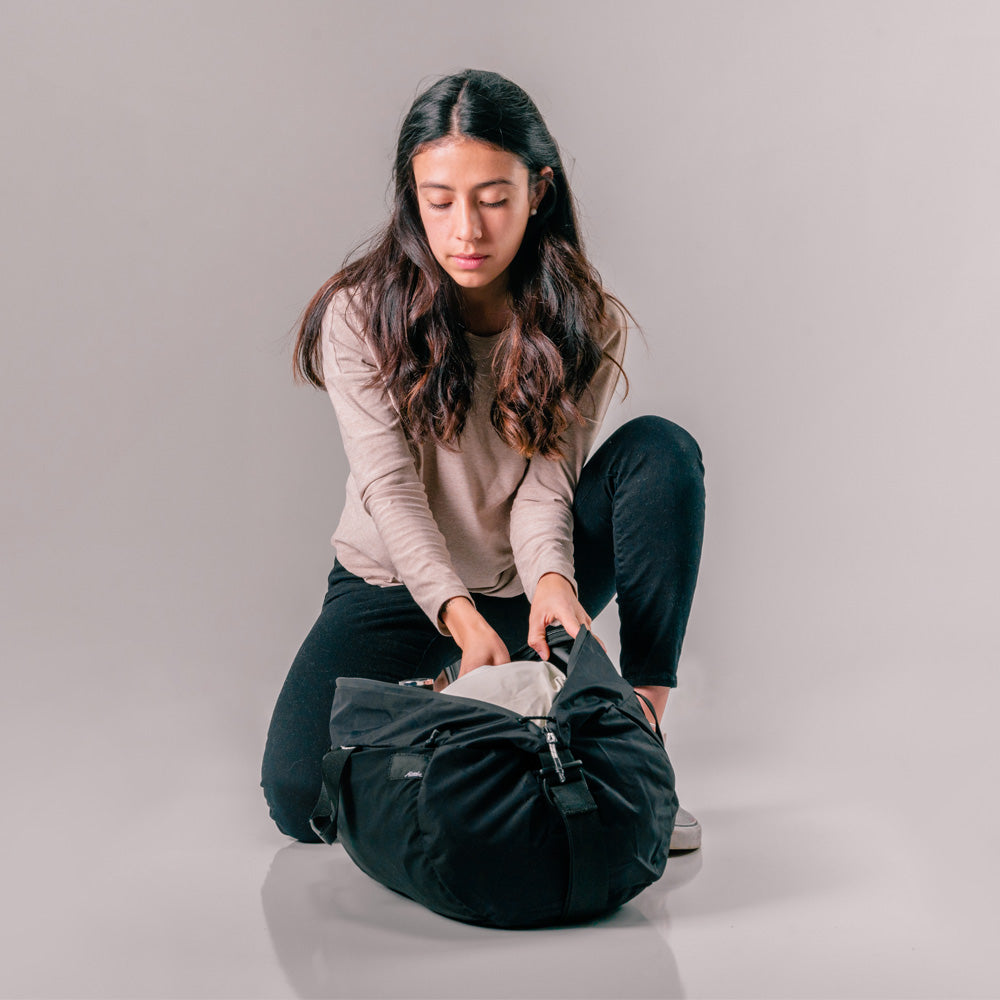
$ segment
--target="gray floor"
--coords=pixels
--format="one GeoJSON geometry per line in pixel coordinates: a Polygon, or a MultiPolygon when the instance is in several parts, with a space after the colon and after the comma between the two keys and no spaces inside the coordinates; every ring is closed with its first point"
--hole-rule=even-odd
{"type": "Polygon", "coordinates": [[[727,711],[724,730],[712,722],[712,693],[693,679],[668,709],[669,740],[684,802],[705,824],[704,850],[672,859],[662,880],[616,914],[590,927],[531,932],[496,932],[451,922],[391,893],[355,869],[340,847],[291,845],[270,826],[255,784],[256,754],[267,711],[263,700],[249,713],[234,702],[227,721],[217,701],[144,695],[140,710],[102,713],[83,696],[64,702],[55,724],[30,708],[43,702],[45,678],[22,681],[3,720],[7,832],[2,866],[4,951],[0,995],[34,997],[927,997],[1000,995],[995,959],[998,816],[983,777],[993,765],[992,690],[970,707],[959,693],[933,698],[872,683],[804,699],[797,719],[768,712],[766,698],[748,689],[745,713],[727,711]]]}

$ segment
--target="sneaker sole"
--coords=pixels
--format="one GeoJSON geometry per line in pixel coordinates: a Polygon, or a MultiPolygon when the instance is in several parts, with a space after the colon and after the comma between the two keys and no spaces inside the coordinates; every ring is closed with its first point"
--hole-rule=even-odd
{"type": "Polygon", "coordinates": [[[670,852],[685,852],[700,849],[702,842],[702,833],[700,824],[696,822],[694,824],[674,826],[669,845],[670,852]]]}

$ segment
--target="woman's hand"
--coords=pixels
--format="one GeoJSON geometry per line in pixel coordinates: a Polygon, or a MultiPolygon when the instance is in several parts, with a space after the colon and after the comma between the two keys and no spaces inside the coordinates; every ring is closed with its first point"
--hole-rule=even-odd
{"type": "Polygon", "coordinates": [[[481,666],[489,664],[502,664],[510,662],[510,655],[502,639],[477,610],[472,602],[465,597],[456,597],[447,602],[441,615],[441,620],[462,651],[460,677],[481,666]]]}
{"type": "Polygon", "coordinates": [[[539,580],[531,606],[529,621],[528,644],[545,660],[549,660],[550,652],[545,633],[546,627],[556,622],[560,623],[572,637],[576,637],[582,624],[591,629],[592,621],[578,600],[572,585],[565,577],[556,573],[546,573],[539,580]]]}

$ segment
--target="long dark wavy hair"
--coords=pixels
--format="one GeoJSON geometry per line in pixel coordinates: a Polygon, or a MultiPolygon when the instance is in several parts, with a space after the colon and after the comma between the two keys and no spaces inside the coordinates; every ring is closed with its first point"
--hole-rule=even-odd
{"type": "Polygon", "coordinates": [[[571,193],[557,146],[533,101],[518,85],[495,73],[471,69],[441,79],[418,96],[403,121],[394,158],[394,205],[387,226],[320,288],[303,313],[295,346],[294,369],[297,378],[323,388],[321,324],[331,298],[342,289],[349,290],[352,307],[372,343],[380,369],[374,384],[382,383],[398,406],[409,438],[456,447],[470,410],[475,371],[472,356],[461,330],[462,310],[458,287],[434,258],[421,221],[411,159],[427,145],[460,137],[482,141],[517,156],[529,170],[529,185],[537,183],[543,166],[554,171],[535,216],[531,216],[520,247],[508,270],[508,297],[513,318],[502,350],[494,360],[497,389],[490,420],[499,437],[524,456],[559,457],[559,438],[572,421],[582,421],[578,404],[603,357],[595,334],[607,320],[609,294],[584,253],[571,193]]]}

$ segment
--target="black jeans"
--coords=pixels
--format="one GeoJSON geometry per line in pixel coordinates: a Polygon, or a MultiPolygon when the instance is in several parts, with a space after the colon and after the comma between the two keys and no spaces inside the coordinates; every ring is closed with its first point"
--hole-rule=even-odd
{"type": "MultiPolygon", "coordinates": [[[[609,437],[584,466],[575,495],[574,564],[580,603],[595,618],[617,593],[621,626],[621,671],[633,685],[676,685],[677,665],[695,588],[702,543],[705,501],[701,452],[693,438],[680,427],[660,417],[647,416],[630,421],[609,437]]],[[[269,730],[262,768],[262,784],[272,817],[283,832],[303,841],[317,841],[307,821],[319,791],[321,758],[329,748],[328,723],[337,677],[354,676],[395,682],[416,677],[433,677],[462,654],[452,639],[441,635],[402,585],[384,588],[369,585],[335,562],[320,615],[295,658],[276,703],[269,730]]],[[[529,608],[525,595],[504,598],[476,594],[475,605],[512,651],[526,645],[529,608]]]]}

